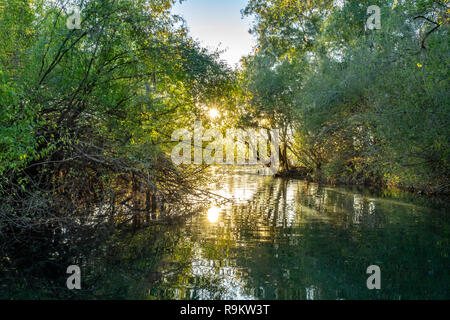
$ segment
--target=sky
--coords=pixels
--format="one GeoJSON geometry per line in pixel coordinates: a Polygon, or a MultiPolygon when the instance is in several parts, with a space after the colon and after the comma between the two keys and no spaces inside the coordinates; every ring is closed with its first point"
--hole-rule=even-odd
{"type": "Polygon", "coordinates": [[[213,50],[217,48],[221,50],[226,49],[226,51],[221,55],[222,59],[228,62],[230,66],[234,66],[239,63],[240,58],[249,54],[256,42],[253,36],[248,33],[251,23],[251,18],[241,19],[241,9],[245,8],[247,0],[186,0],[181,3],[177,2],[173,9],[173,13],[184,17],[192,37],[200,41],[203,46],[213,50]]]}

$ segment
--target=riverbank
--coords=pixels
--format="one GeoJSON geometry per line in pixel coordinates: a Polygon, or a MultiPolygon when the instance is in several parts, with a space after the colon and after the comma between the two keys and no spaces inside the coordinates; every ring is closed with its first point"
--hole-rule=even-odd
{"type": "Polygon", "coordinates": [[[449,186],[438,185],[434,186],[429,185],[419,186],[402,185],[401,183],[395,183],[384,181],[380,178],[364,179],[358,182],[350,181],[349,177],[333,177],[327,176],[322,172],[318,173],[311,169],[304,167],[294,167],[286,171],[280,171],[274,176],[285,178],[292,178],[305,180],[311,182],[315,182],[331,186],[344,186],[348,187],[357,186],[361,186],[374,189],[378,191],[387,190],[408,192],[420,196],[425,196],[446,198],[450,198],[450,190],[449,186]]]}

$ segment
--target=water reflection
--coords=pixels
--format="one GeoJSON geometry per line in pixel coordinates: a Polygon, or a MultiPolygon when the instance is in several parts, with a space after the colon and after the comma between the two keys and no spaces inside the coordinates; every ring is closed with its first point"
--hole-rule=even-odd
{"type": "Polygon", "coordinates": [[[214,192],[234,200],[234,202],[223,206],[212,206],[205,214],[191,219],[182,230],[183,238],[195,244],[191,250],[190,269],[174,278],[166,277],[162,286],[166,297],[200,299],[330,299],[410,298],[419,297],[426,291],[436,297],[448,297],[448,222],[438,211],[390,199],[377,198],[372,195],[338,188],[321,188],[317,185],[297,180],[280,179],[253,175],[226,175],[213,188],[214,192]],[[373,263],[381,266],[386,287],[378,292],[367,290],[365,269],[373,263]],[[183,288],[178,285],[179,278],[183,279],[183,288]],[[434,273],[430,277],[430,267],[434,273]]]}
{"type": "MultiPolygon", "coordinates": [[[[77,252],[70,255],[71,259],[77,254],[84,274],[83,287],[88,289],[69,293],[86,298],[121,299],[331,299],[450,299],[449,254],[450,225],[445,204],[433,205],[425,201],[419,205],[414,202],[371,193],[365,190],[321,187],[315,183],[247,174],[231,174],[218,177],[218,183],[211,184],[211,191],[235,201],[223,204],[217,202],[200,214],[179,225],[159,225],[130,234],[121,232],[107,242],[87,249],[88,254],[77,252]],[[369,291],[366,286],[366,268],[373,264],[379,265],[382,273],[382,291],[369,291]]],[[[49,288],[44,298],[53,298],[60,293],[49,288]]],[[[7,291],[3,296],[12,297],[7,291]]]]}

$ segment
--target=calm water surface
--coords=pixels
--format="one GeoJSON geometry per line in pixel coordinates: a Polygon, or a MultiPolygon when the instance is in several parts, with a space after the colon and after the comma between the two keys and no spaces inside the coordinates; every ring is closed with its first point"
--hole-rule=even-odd
{"type": "Polygon", "coordinates": [[[448,216],[448,204],[444,201],[437,202],[417,197],[406,200],[398,195],[375,194],[365,190],[323,187],[300,180],[285,179],[246,174],[223,174],[216,183],[209,186],[212,191],[234,201],[212,205],[202,213],[191,217],[185,223],[157,226],[133,232],[119,232],[106,240],[98,240],[101,230],[96,230],[95,239],[77,233],[70,241],[43,241],[40,249],[21,248],[28,253],[17,251],[17,266],[2,274],[4,284],[0,286],[0,298],[18,298],[145,299],[429,299],[450,299],[449,252],[450,220],[448,216]],[[71,264],[80,265],[82,272],[82,290],[67,290],[65,268],[71,264]],[[368,290],[366,269],[371,265],[378,265],[381,269],[381,290],[368,290]],[[29,276],[23,272],[26,268],[31,269],[29,276]],[[82,250],[86,244],[92,246],[82,250]]]}
{"type": "Polygon", "coordinates": [[[449,238],[450,226],[447,211],[442,207],[415,203],[350,189],[321,187],[304,181],[247,175],[224,175],[220,182],[210,187],[221,195],[233,199],[234,203],[212,206],[203,214],[193,217],[176,231],[181,237],[163,251],[161,264],[157,264],[159,279],[145,291],[146,298],[185,299],[406,299],[428,298],[449,299],[449,238]],[[381,290],[368,290],[366,286],[367,275],[366,270],[369,265],[378,265],[381,269],[381,290]]]}

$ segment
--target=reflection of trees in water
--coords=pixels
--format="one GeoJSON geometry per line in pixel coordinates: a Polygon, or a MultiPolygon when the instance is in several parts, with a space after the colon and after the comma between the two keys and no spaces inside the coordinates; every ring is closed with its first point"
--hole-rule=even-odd
{"type": "MultiPolygon", "coordinates": [[[[364,196],[358,193],[344,193],[337,189],[320,188],[316,185],[292,180],[272,179],[258,185],[253,197],[247,203],[234,206],[230,209],[221,229],[213,235],[217,238],[234,239],[226,247],[236,264],[236,268],[242,270],[244,280],[245,292],[262,299],[320,299],[385,297],[399,298],[400,286],[408,286],[412,296],[420,293],[416,286],[406,279],[404,274],[399,274],[399,270],[413,270],[414,278],[425,279],[427,274],[425,257],[430,255],[424,254],[417,258],[412,252],[417,245],[424,249],[434,242],[422,235],[420,241],[415,237],[406,237],[397,220],[410,218],[410,206],[394,204],[364,196]],[[383,292],[368,291],[365,285],[367,266],[378,262],[382,267],[384,276],[392,281],[383,292]]],[[[215,242],[217,251],[222,249],[220,242],[215,242]]],[[[435,285],[444,293],[442,285],[435,281],[435,285]]],[[[443,239],[437,234],[433,240],[443,239]]]]}
{"type": "MultiPolygon", "coordinates": [[[[214,220],[208,222],[207,215],[191,217],[185,225],[155,226],[132,233],[124,231],[93,238],[88,234],[74,234],[65,242],[60,240],[68,235],[55,235],[55,247],[26,248],[30,259],[22,261],[22,267],[34,268],[34,279],[40,277],[52,280],[46,283],[36,282],[38,287],[29,295],[52,298],[61,297],[103,298],[198,299],[290,299],[413,298],[429,295],[432,287],[434,297],[447,298],[446,286],[449,282],[448,267],[449,228],[441,219],[424,208],[388,199],[373,198],[363,193],[336,188],[324,188],[303,181],[253,176],[234,176],[222,180],[223,196],[232,196],[238,200],[236,204],[220,207],[214,220]],[[65,265],[78,264],[82,267],[82,290],[77,292],[65,290],[65,265]],[[380,265],[382,272],[382,291],[377,292],[366,290],[366,267],[373,264],[380,265]],[[33,265],[33,261],[49,261],[42,265],[33,265]]],[[[13,296],[2,288],[1,296],[13,296]]]]}

